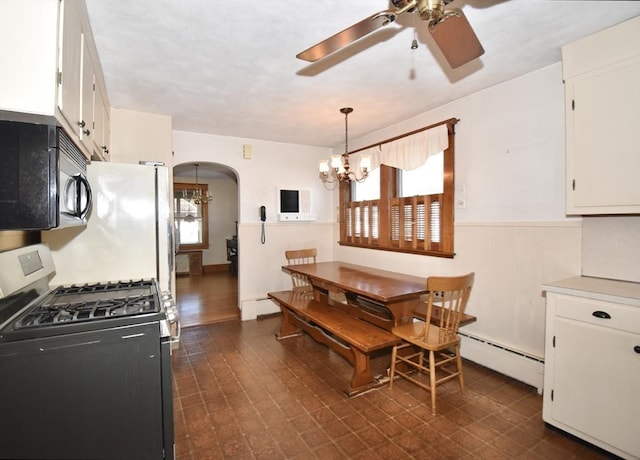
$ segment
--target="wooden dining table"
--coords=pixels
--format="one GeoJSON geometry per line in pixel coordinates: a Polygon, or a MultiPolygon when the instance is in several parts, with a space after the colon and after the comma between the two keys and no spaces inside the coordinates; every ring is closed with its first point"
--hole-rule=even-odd
{"type": "Polygon", "coordinates": [[[369,321],[388,330],[395,326],[406,323],[411,321],[421,296],[427,293],[426,278],[337,261],[331,261],[306,264],[282,266],[284,271],[296,273],[306,276],[309,280],[313,288],[314,299],[321,301],[336,304],[329,294],[331,292],[344,294],[347,302],[344,308],[349,309],[353,312],[357,310],[357,315],[370,315],[369,321]]]}

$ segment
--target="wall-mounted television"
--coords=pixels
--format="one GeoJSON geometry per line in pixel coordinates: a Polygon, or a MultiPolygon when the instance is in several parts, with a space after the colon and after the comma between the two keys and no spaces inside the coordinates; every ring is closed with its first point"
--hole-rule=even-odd
{"type": "Polygon", "coordinates": [[[278,189],[278,205],[279,203],[278,217],[280,221],[312,221],[316,219],[315,215],[311,213],[311,209],[310,190],[284,189],[278,189]]]}

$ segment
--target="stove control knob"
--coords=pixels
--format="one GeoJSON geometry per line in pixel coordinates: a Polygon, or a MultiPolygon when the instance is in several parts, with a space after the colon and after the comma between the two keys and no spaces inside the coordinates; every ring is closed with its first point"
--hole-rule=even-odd
{"type": "Polygon", "coordinates": [[[166,309],[172,308],[175,305],[173,301],[171,300],[164,300],[163,303],[163,307],[166,309]]]}
{"type": "Polygon", "coordinates": [[[167,320],[172,323],[178,320],[176,312],[172,311],[168,311],[166,314],[167,320]]]}

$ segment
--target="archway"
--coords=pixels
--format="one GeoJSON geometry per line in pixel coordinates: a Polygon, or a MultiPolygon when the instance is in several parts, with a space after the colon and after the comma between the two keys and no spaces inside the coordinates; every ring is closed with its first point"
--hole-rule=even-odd
{"type": "Polygon", "coordinates": [[[176,296],[182,327],[189,327],[236,319],[240,317],[237,270],[232,269],[232,260],[228,253],[229,242],[234,242],[237,252],[238,194],[238,178],[236,172],[224,165],[210,162],[189,162],[176,165],[173,169],[175,221],[176,225],[176,296]],[[211,201],[195,200],[194,193],[197,187],[203,195],[211,196],[211,201]]]}

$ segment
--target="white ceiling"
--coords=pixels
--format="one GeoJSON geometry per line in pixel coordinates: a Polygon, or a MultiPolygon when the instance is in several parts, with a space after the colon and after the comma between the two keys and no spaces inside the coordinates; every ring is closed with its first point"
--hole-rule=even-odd
{"type": "Polygon", "coordinates": [[[111,106],[119,108],[171,115],[176,130],[330,147],[344,145],[344,117],[338,109],[349,105],[355,109],[349,117],[349,137],[356,137],[416,115],[479,90],[560,61],[560,46],[640,14],[640,1],[456,0],[449,6],[462,8],[484,47],[484,56],[453,71],[440,55],[422,21],[413,14],[402,14],[397,22],[379,30],[314,65],[294,58],[299,52],[378,11],[390,8],[387,0],[259,0],[230,1],[206,0],[86,0],[111,106]],[[419,49],[409,49],[416,29],[419,49]]]}

